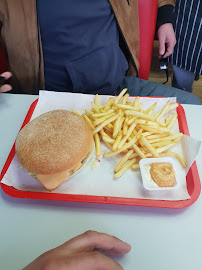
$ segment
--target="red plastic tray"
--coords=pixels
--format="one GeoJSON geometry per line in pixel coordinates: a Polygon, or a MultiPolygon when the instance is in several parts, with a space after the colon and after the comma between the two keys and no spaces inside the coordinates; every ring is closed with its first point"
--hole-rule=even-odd
{"type": "MultiPolygon", "coordinates": [[[[119,197],[100,196],[82,195],[61,194],[55,193],[46,193],[40,192],[22,191],[18,190],[13,187],[1,183],[1,187],[5,193],[13,197],[31,199],[55,200],[60,201],[84,202],[87,203],[94,203],[126,205],[139,206],[151,207],[170,208],[176,209],[183,208],[187,207],[193,204],[198,198],[200,194],[201,188],[200,180],[196,164],[194,161],[187,175],[186,179],[187,183],[187,187],[190,198],[185,200],[175,201],[156,200],[146,199],[125,198],[119,197]]],[[[180,132],[184,133],[185,135],[189,135],[189,132],[186,119],[185,113],[183,107],[179,104],[177,109],[179,126],[180,132]]],[[[0,181],[2,180],[14,157],[15,153],[15,142],[0,175],[0,181]]],[[[38,100],[37,98],[32,104],[29,109],[25,119],[22,125],[21,129],[29,122],[37,104],[38,100]]]]}

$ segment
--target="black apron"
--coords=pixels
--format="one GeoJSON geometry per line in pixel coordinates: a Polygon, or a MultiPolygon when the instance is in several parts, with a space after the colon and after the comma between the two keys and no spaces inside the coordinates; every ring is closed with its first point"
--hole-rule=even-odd
{"type": "Polygon", "coordinates": [[[178,67],[192,72],[196,74],[202,74],[202,27],[201,29],[202,21],[202,0],[176,0],[176,5],[174,13],[175,17],[174,24],[174,28],[177,42],[174,49],[173,54],[169,57],[169,61],[174,65],[178,67]]]}

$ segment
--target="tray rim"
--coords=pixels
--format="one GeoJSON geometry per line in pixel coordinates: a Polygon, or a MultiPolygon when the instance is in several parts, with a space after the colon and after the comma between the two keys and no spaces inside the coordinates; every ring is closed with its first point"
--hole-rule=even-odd
{"type": "MultiPolygon", "coordinates": [[[[29,199],[52,200],[61,201],[78,202],[89,203],[112,204],[117,205],[140,206],[149,207],[166,208],[179,209],[187,207],[193,204],[198,198],[200,194],[201,190],[201,185],[197,167],[195,160],[188,173],[187,178],[192,176],[194,186],[191,194],[189,199],[177,201],[160,200],[144,199],[127,198],[107,196],[102,196],[71,194],[50,193],[27,191],[22,191],[17,189],[12,186],[8,186],[2,183],[1,182],[15,154],[15,141],[10,152],[1,172],[0,177],[0,184],[3,191],[8,195],[12,197],[19,198],[29,199]]],[[[180,103],[177,109],[178,114],[181,117],[178,117],[179,127],[180,131],[189,136],[189,131],[186,118],[185,112],[183,108],[180,103]]],[[[32,116],[36,106],[38,102],[38,97],[30,106],[22,125],[19,131],[29,122],[32,116]]],[[[163,97],[158,97],[148,97],[151,98],[161,98],[163,97]]]]}

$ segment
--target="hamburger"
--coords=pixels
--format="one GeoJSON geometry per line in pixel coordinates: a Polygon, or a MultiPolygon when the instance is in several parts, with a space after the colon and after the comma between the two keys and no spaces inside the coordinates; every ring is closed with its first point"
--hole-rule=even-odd
{"type": "Polygon", "coordinates": [[[92,131],[84,119],[80,116],[67,110],[55,110],[43,114],[30,121],[19,133],[16,140],[15,148],[17,157],[23,168],[27,170],[28,173],[38,179],[45,188],[49,191],[53,190],[57,187],[64,181],[77,172],[80,171],[89,160],[93,153],[94,149],[94,144],[92,131]]]}

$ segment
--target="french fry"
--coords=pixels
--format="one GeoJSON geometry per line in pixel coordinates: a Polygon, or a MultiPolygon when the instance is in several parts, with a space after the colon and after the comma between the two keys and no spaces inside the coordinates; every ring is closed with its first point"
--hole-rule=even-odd
{"type": "Polygon", "coordinates": [[[155,150],[158,152],[156,153],[161,153],[167,150],[177,144],[175,143],[171,143],[167,145],[159,148],[155,150]]]}
{"type": "Polygon", "coordinates": [[[105,136],[110,138],[112,137],[108,135],[104,130],[105,129],[101,129],[100,132],[99,132],[102,137],[105,136]]]}
{"type": "Polygon", "coordinates": [[[143,106],[143,103],[140,103],[138,107],[138,109],[140,112],[143,106]]]}
{"type": "Polygon", "coordinates": [[[180,142],[180,139],[175,139],[171,142],[177,143],[180,142]]]}
{"type": "Polygon", "coordinates": [[[109,114],[108,114],[100,118],[96,119],[93,123],[95,126],[100,125],[98,124],[102,123],[109,118],[110,118],[115,115],[115,113],[111,113],[109,114]]]}
{"type": "Polygon", "coordinates": [[[135,158],[131,160],[126,163],[114,176],[114,178],[118,178],[124,174],[136,161],[136,158],[135,158]]]}
{"type": "Polygon", "coordinates": [[[163,142],[158,142],[150,144],[153,146],[151,147],[156,147],[154,148],[165,146],[173,142],[174,141],[161,141],[163,142]]]}
{"type": "Polygon", "coordinates": [[[156,102],[150,106],[144,113],[148,114],[151,110],[152,113],[155,108],[157,104],[157,102],[156,102]]]}
{"type": "Polygon", "coordinates": [[[93,135],[95,136],[94,137],[96,149],[96,157],[99,157],[101,154],[101,150],[100,141],[99,134],[97,133],[93,135]]]}
{"type": "Polygon", "coordinates": [[[107,104],[105,104],[98,106],[98,107],[100,111],[104,111],[104,109],[106,105],[107,104]]]}
{"type": "Polygon", "coordinates": [[[182,137],[184,134],[182,133],[178,133],[178,134],[170,136],[162,137],[161,138],[159,137],[152,140],[150,140],[147,138],[150,143],[160,142],[165,141],[171,141],[178,138],[182,137]]]}
{"type": "Polygon", "coordinates": [[[95,128],[93,124],[87,115],[83,114],[82,117],[84,118],[91,129],[93,132],[95,128]]]}
{"type": "Polygon", "coordinates": [[[166,126],[169,124],[170,120],[170,118],[168,114],[165,118],[165,122],[166,126]]]}
{"type": "Polygon", "coordinates": [[[106,120],[98,126],[96,128],[93,132],[93,134],[97,133],[98,132],[104,127],[115,120],[120,116],[116,114],[117,115],[114,115],[108,119],[106,120]]]}
{"type": "Polygon", "coordinates": [[[167,112],[178,107],[180,105],[178,103],[174,103],[170,105],[167,112]]]}
{"type": "Polygon", "coordinates": [[[105,116],[114,112],[114,109],[110,109],[112,110],[108,110],[107,112],[98,113],[94,113],[93,116],[95,118],[97,118],[105,116]]]}
{"type": "Polygon", "coordinates": [[[106,104],[105,108],[104,106],[104,111],[108,111],[110,107],[114,104],[114,100],[115,101],[113,97],[110,97],[107,103],[106,104]]]}
{"type": "Polygon", "coordinates": [[[112,128],[108,127],[108,126],[107,124],[104,128],[105,132],[111,137],[112,137],[113,130],[113,126],[112,128]],[[109,135],[109,133],[110,133],[110,134],[109,135]]]}
{"type": "MultiPolygon", "coordinates": [[[[112,144],[116,141],[115,140],[108,136],[103,135],[102,138],[104,142],[107,142],[112,144]]],[[[96,134],[98,134],[97,132],[96,134]]]]}
{"type": "Polygon", "coordinates": [[[128,93],[124,95],[121,103],[123,105],[125,105],[128,97],[129,97],[129,94],[128,93]]]}
{"type": "Polygon", "coordinates": [[[99,108],[95,103],[91,102],[92,108],[93,108],[95,112],[99,113],[99,108]]]}
{"type": "Polygon", "coordinates": [[[94,160],[91,167],[94,169],[96,166],[96,159],[94,159],[94,160]]]}
{"type": "Polygon", "coordinates": [[[127,134],[125,135],[121,141],[118,146],[118,149],[120,149],[125,143],[132,133],[137,124],[135,123],[133,123],[128,130],[127,134]]]}
{"type": "Polygon", "coordinates": [[[166,145],[165,146],[171,143],[176,143],[180,142],[180,139],[175,139],[171,141],[166,141],[154,143],[153,142],[152,146],[157,147],[162,146],[166,145]],[[158,145],[159,143],[159,146],[158,145]]]}
{"type": "Polygon", "coordinates": [[[128,160],[133,153],[133,150],[131,150],[126,153],[126,154],[121,160],[115,168],[114,171],[116,173],[119,171],[128,160]]]}
{"type": "Polygon", "coordinates": [[[151,145],[148,141],[144,136],[140,135],[140,140],[145,146],[153,156],[158,158],[159,157],[161,156],[156,152],[155,148],[151,146],[151,145]]]}
{"type": "Polygon", "coordinates": [[[126,102],[127,105],[133,106],[133,103],[131,102],[126,102]]]}
{"type": "Polygon", "coordinates": [[[121,109],[119,109],[115,112],[118,114],[120,115],[118,116],[122,116],[123,112],[121,109]]]}
{"type": "Polygon", "coordinates": [[[75,110],[72,110],[72,112],[80,116],[82,115],[78,114],[80,113],[75,110]]]}
{"type": "Polygon", "coordinates": [[[144,119],[149,119],[147,120],[155,121],[155,118],[153,116],[140,112],[132,110],[126,110],[125,113],[127,115],[133,115],[138,116],[144,119]]]}
{"type": "Polygon", "coordinates": [[[137,139],[135,136],[131,141],[125,144],[122,148],[117,150],[113,152],[109,152],[104,154],[103,157],[110,157],[122,152],[132,146],[137,140],[137,139]]]}
{"type": "Polygon", "coordinates": [[[125,117],[122,117],[119,124],[119,132],[121,132],[123,123],[124,123],[125,119],[125,117]]]}
{"type": "Polygon", "coordinates": [[[185,169],[186,165],[186,164],[182,157],[177,153],[173,152],[164,152],[160,155],[163,156],[173,156],[177,157],[181,164],[185,169]]]}
{"type": "Polygon", "coordinates": [[[168,101],[162,110],[160,114],[156,117],[156,121],[159,121],[167,111],[170,105],[170,100],[168,100],[168,101]]]}
{"type": "Polygon", "coordinates": [[[108,128],[113,129],[113,126],[110,122],[107,126],[108,128]]]}
{"type": "Polygon", "coordinates": [[[142,129],[139,129],[136,135],[134,135],[138,138],[136,139],[139,139],[141,134],[142,134],[142,129]]]}
{"type": "Polygon", "coordinates": [[[156,122],[145,120],[141,119],[137,119],[136,118],[135,123],[140,124],[145,124],[150,126],[154,126],[158,127],[158,123],[156,122]]]}
{"type": "Polygon", "coordinates": [[[163,121],[158,121],[158,125],[161,127],[166,127],[166,123],[161,122],[163,121]]]}
{"type": "Polygon", "coordinates": [[[140,165],[138,164],[134,164],[133,166],[132,164],[132,169],[135,170],[139,169],[140,167],[140,165]]]}
{"type": "Polygon", "coordinates": [[[158,133],[162,133],[169,132],[169,130],[170,129],[161,127],[149,126],[141,124],[139,126],[144,130],[153,132],[158,133]]]}
{"type": "Polygon", "coordinates": [[[146,156],[140,148],[135,144],[132,145],[134,146],[132,146],[135,152],[142,158],[146,158],[146,156]]]}
{"type": "Polygon", "coordinates": [[[172,118],[170,122],[167,127],[169,130],[171,129],[175,122],[177,118],[177,113],[175,113],[172,118]]]}
{"type": "Polygon", "coordinates": [[[158,124],[160,124],[152,121],[147,121],[146,124],[150,126],[153,126],[158,127],[158,124]]]}
{"type": "Polygon", "coordinates": [[[145,152],[145,154],[147,158],[146,152],[147,154],[148,150],[141,140],[138,140],[137,145],[141,150],[144,154],[145,152]]]}
{"type": "Polygon", "coordinates": [[[116,139],[113,144],[112,151],[116,151],[119,144],[121,140],[122,136],[121,132],[116,138],[116,139]]]}
{"type": "Polygon", "coordinates": [[[137,109],[138,111],[139,100],[139,96],[137,96],[134,100],[133,105],[136,111],[137,109]]]}
{"type": "Polygon", "coordinates": [[[123,135],[126,135],[128,130],[128,124],[127,123],[128,119],[126,116],[123,126],[123,135]]]}
{"type": "Polygon", "coordinates": [[[113,134],[113,138],[116,138],[119,132],[119,128],[121,117],[120,116],[115,120],[113,134]]]}
{"type": "MultiPolygon", "coordinates": [[[[131,154],[132,155],[128,158],[130,159],[137,158],[139,155],[136,153],[135,153],[131,154]]],[[[131,148],[131,150],[132,150],[132,149],[131,148]]]]}
{"type": "Polygon", "coordinates": [[[115,100],[114,104],[118,104],[120,100],[126,92],[127,90],[127,88],[126,88],[122,90],[115,100]]]}
{"type": "Polygon", "coordinates": [[[135,108],[134,107],[130,105],[116,104],[115,105],[116,109],[117,108],[130,110],[135,111],[135,108]]]}
{"type": "Polygon", "coordinates": [[[144,132],[141,134],[145,137],[147,137],[151,135],[153,133],[149,132],[144,132]]]}
{"type": "Polygon", "coordinates": [[[130,125],[137,119],[137,117],[133,117],[131,118],[127,121],[127,124],[130,125]]]}
{"type": "Polygon", "coordinates": [[[85,112],[87,115],[92,117],[93,116],[93,112],[92,112],[87,109],[85,109],[85,112]]]}
{"type": "Polygon", "coordinates": [[[158,117],[163,109],[162,109],[159,111],[154,115],[153,115],[155,119],[158,117]]]}
{"type": "Polygon", "coordinates": [[[138,118],[134,120],[135,123],[140,124],[146,124],[147,122],[148,121],[144,119],[140,119],[138,118]]]}
{"type": "MultiPolygon", "coordinates": [[[[99,97],[97,93],[95,96],[95,98],[94,102],[97,107],[99,106],[99,97]]],[[[98,107],[98,109],[99,109],[99,108],[98,107]]]]}
{"type": "Polygon", "coordinates": [[[159,134],[148,135],[148,136],[143,133],[143,134],[148,140],[152,140],[153,139],[166,137],[170,135],[170,134],[168,131],[167,133],[163,133],[159,134]]]}

